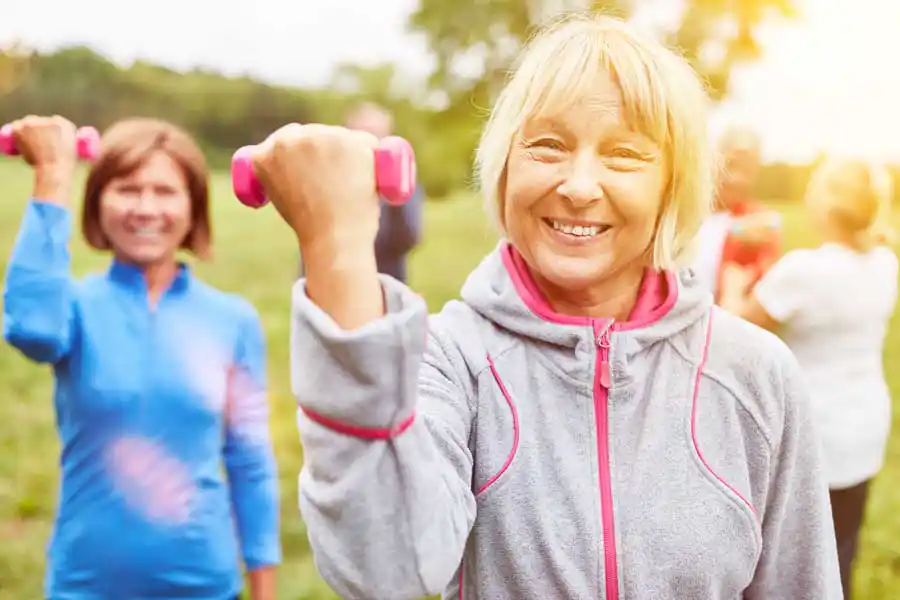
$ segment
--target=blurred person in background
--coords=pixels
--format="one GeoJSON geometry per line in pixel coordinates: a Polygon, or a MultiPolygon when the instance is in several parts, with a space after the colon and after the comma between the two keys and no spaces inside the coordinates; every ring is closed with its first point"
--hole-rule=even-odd
{"type": "Polygon", "coordinates": [[[754,275],[751,282],[759,279],[780,256],[782,243],[779,215],[754,199],[754,191],[760,168],[760,140],[757,134],[749,128],[733,126],[726,130],[718,140],[717,147],[720,172],[718,180],[715,211],[704,223],[699,234],[699,245],[694,265],[701,279],[707,283],[716,300],[720,299],[722,275],[729,265],[737,264],[754,275]]]}
{"type": "Polygon", "coordinates": [[[708,98],[698,77],[683,59],[619,21],[596,15],[571,15],[542,30],[524,49],[488,120],[477,151],[476,166],[488,210],[503,238],[466,280],[460,297],[429,318],[425,302],[404,284],[377,272],[373,246],[379,226],[371,164],[375,135],[322,125],[290,125],[275,132],[254,152],[254,167],[278,212],[295,233],[306,258],[307,276],[293,286],[291,364],[305,462],[299,477],[299,503],[319,573],[343,599],[410,600],[444,591],[444,598],[836,600],[842,596],[833,525],[814,427],[796,359],[777,337],[714,307],[709,291],[684,264],[713,199],[714,173],[706,129],[708,98]]]}
{"type": "MultiPolygon", "coordinates": [[[[394,206],[382,201],[378,233],[375,242],[375,255],[379,272],[391,276],[403,283],[407,282],[407,260],[409,255],[420,242],[422,233],[422,216],[425,198],[421,185],[418,183],[411,198],[402,206],[394,206]]],[[[367,132],[380,139],[393,134],[393,117],[386,109],[375,103],[363,102],[352,107],[345,117],[344,123],[347,128],[367,132]]],[[[304,275],[303,261],[301,256],[300,277],[304,275]]]]}
{"type": "Polygon", "coordinates": [[[248,570],[252,600],[275,600],[275,567],[281,560],[277,471],[268,429],[265,344],[257,312],[247,301],[204,284],[176,255],[181,248],[205,259],[211,252],[207,166],[202,152],[185,132],[166,122],[139,118],[116,123],[103,135],[101,152],[87,179],[80,223],[88,246],[113,253],[108,270],[75,281],[71,266],[72,200],[76,158],[75,125],[60,117],[28,117],[13,123],[19,152],[34,169],[34,187],[6,269],[4,296],[3,332],[5,340],[34,362],[52,367],[55,381],[54,405],[62,448],[60,500],[48,552],[45,592],[49,600],[168,598],[231,600],[243,589],[241,559],[248,570]]]}
{"type": "MultiPolygon", "coordinates": [[[[375,253],[379,272],[393,277],[403,283],[407,283],[407,260],[409,255],[420,242],[422,233],[422,216],[424,200],[421,184],[418,184],[411,199],[401,206],[395,206],[382,202],[378,234],[375,241],[375,253]]],[[[347,128],[371,133],[379,139],[393,134],[393,117],[386,109],[374,103],[366,102],[352,108],[344,121],[347,128]]]]}
{"type": "Polygon", "coordinates": [[[817,168],[809,183],[805,200],[811,230],[819,232],[822,243],[817,248],[789,251],[753,286],[757,273],[736,265],[728,267],[723,278],[722,307],[762,327],[777,331],[796,355],[811,393],[813,413],[821,441],[830,492],[845,599],[850,599],[852,570],[870,482],[882,468],[891,424],[891,401],[883,367],[884,342],[898,296],[898,258],[886,243],[893,237],[888,226],[891,194],[890,174],[886,169],[856,160],[830,159],[817,168]]]}

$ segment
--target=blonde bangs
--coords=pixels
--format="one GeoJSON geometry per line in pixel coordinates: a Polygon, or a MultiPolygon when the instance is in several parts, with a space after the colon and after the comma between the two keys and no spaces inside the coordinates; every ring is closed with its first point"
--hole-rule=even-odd
{"type": "Polygon", "coordinates": [[[604,35],[597,35],[596,26],[586,21],[573,33],[558,31],[533,43],[525,52],[526,59],[517,70],[516,77],[524,88],[523,101],[516,120],[519,128],[531,119],[563,113],[595,93],[600,80],[610,76],[620,89],[626,124],[635,131],[644,135],[660,146],[666,146],[669,121],[666,110],[665,91],[652,84],[648,64],[653,58],[646,55],[625,36],[617,34],[616,27],[608,27],[604,35]]]}

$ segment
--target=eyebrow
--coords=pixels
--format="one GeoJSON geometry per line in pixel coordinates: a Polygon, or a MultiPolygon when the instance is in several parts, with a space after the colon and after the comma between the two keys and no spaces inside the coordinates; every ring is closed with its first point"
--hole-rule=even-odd
{"type": "MultiPolygon", "coordinates": [[[[564,122],[552,117],[543,116],[526,121],[522,128],[520,137],[529,137],[541,132],[550,132],[562,135],[572,135],[572,131],[564,122]]],[[[634,143],[642,146],[651,145],[655,148],[659,146],[657,142],[642,132],[620,125],[616,125],[607,131],[605,137],[621,142],[634,143]]]]}

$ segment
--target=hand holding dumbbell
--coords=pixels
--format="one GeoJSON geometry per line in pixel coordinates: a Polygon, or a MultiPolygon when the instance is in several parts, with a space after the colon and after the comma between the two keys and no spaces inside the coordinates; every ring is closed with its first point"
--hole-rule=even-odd
{"type": "Polygon", "coordinates": [[[403,204],[412,196],[415,185],[415,158],[410,144],[402,138],[390,137],[380,140],[371,134],[335,126],[291,124],[280,128],[259,145],[243,147],[236,152],[232,161],[232,181],[235,194],[243,204],[257,209],[271,202],[296,233],[302,245],[328,240],[329,244],[358,244],[370,250],[377,232],[380,209],[379,195],[391,204],[403,204]]]}
{"type": "Polygon", "coordinates": [[[231,167],[236,195],[247,205],[259,207],[269,200],[297,235],[304,264],[306,294],[342,328],[351,330],[383,314],[386,307],[373,246],[379,227],[381,196],[390,203],[403,203],[411,197],[415,184],[415,164],[411,146],[400,138],[379,139],[370,133],[332,126],[290,124],[276,131],[260,145],[239,150],[231,167]]]}
{"type": "Polygon", "coordinates": [[[99,138],[96,131],[85,128],[78,130],[74,124],[61,116],[45,117],[31,115],[3,127],[3,134],[0,138],[1,149],[4,154],[19,155],[34,169],[34,186],[32,197],[44,201],[67,205],[71,196],[76,164],[79,156],[93,158],[98,154],[99,138]]]}
{"type": "MultiPolygon", "coordinates": [[[[96,128],[87,126],[79,128],[76,132],[76,141],[75,139],[76,153],[78,158],[85,161],[91,161],[95,160],[99,153],[100,145],[100,135],[96,128]]],[[[8,156],[17,156],[21,154],[16,140],[14,127],[13,123],[4,124],[0,130],[0,154],[8,156]]]]}
{"type": "MultiPolygon", "coordinates": [[[[409,142],[399,136],[389,136],[380,141],[378,147],[374,149],[375,175],[377,191],[389,204],[400,205],[406,202],[412,196],[416,181],[416,167],[414,153],[409,142]]],[[[252,155],[256,146],[244,146],[235,152],[232,159],[232,183],[234,192],[241,203],[252,208],[260,208],[269,203],[263,187],[253,170],[252,155]]]]}

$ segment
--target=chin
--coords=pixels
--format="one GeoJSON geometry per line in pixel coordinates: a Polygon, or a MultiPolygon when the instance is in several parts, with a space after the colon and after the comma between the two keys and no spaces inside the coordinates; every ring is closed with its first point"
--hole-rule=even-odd
{"type": "Polygon", "coordinates": [[[120,253],[121,258],[131,263],[140,267],[145,267],[166,262],[168,256],[168,252],[152,249],[123,249],[120,253]]]}
{"type": "Polygon", "coordinates": [[[588,257],[577,257],[561,255],[544,250],[538,250],[532,267],[536,270],[539,277],[556,287],[564,289],[585,289],[608,277],[611,272],[612,265],[601,257],[594,256],[588,257]]]}

